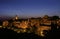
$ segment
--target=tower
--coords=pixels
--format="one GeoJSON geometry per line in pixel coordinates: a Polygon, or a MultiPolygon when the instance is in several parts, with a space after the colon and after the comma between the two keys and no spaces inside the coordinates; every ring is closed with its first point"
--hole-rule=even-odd
{"type": "Polygon", "coordinates": [[[17,14],[13,19],[14,20],[18,20],[19,18],[17,14]]]}
{"type": "Polygon", "coordinates": [[[16,14],[15,19],[18,20],[18,16],[16,14]]]}

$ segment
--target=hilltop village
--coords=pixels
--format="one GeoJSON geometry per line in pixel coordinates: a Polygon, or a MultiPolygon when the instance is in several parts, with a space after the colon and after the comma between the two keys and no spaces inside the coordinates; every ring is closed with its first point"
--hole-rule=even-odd
{"type": "Polygon", "coordinates": [[[59,29],[60,27],[60,18],[57,16],[49,17],[51,16],[46,15],[43,17],[34,18],[22,19],[18,19],[20,18],[16,15],[15,17],[9,20],[4,20],[0,23],[0,25],[1,23],[0,28],[5,28],[10,29],[18,33],[26,33],[24,32],[31,33],[32,32],[40,36],[45,36],[47,30],[49,33],[50,30],[55,29],[59,29]]]}

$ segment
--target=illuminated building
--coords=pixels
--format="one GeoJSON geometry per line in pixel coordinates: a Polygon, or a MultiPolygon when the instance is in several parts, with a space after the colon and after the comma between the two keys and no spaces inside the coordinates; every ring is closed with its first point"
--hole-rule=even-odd
{"type": "Polygon", "coordinates": [[[20,23],[20,28],[26,29],[27,27],[28,29],[28,21],[22,21],[21,25],[20,23]]]}
{"type": "Polygon", "coordinates": [[[38,27],[37,31],[35,33],[41,36],[46,36],[42,33],[45,33],[42,31],[46,30],[47,31],[51,30],[51,27],[47,26],[42,26],[38,27]]]}
{"type": "Polygon", "coordinates": [[[11,24],[14,24],[12,25],[16,27],[19,28],[20,24],[20,21],[15,21],[11,24]]]}
{"type": "Polygon", "coordinates": [[[57,21],[57,29],[60,28],[60,19],[58,20],[57,21]]]}
{"type": "Polygon", "coordinates": [[[46,15],[42,18],[41,23],[42,24],[47,25],[51,25],[51,21],[52,22],[50,17],[47,15],[46,15]]]}
{"type": "Polygon", "coordinates": [[[2,26],[3,26],[7,27],[9,23],[8,21],[3,21],[2,26]]]}
{"type": "Polygon", "coordinates": [[[14,20],[18,20],[19,18],[17,14],[13,19],[14,20]]]}

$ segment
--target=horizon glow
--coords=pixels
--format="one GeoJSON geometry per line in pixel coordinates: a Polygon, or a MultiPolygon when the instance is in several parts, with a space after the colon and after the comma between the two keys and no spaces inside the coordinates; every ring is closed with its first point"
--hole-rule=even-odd
{"type": "Polygon", "coordinates": [[[0,16],[13,16],[17,15],[23,17],[38,17],[42,16],[47,15],[51,16],[56,15],[60,16],[60,0],[0,0],[0,16]]]}

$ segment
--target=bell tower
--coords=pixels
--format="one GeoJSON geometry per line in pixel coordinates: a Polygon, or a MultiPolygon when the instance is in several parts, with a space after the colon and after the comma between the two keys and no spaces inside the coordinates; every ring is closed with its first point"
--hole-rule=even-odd
{"type": "Polygon", "coordinates": [[[14,20],[18,20],[19,19],[18,15],[14,15],[16,16],[12,19],[14,20]]]}
{"type": "Polygon", "coordinates": [[[18,15],[16,15],[15,18],[15,20],[18,20],[18,15]]]}

